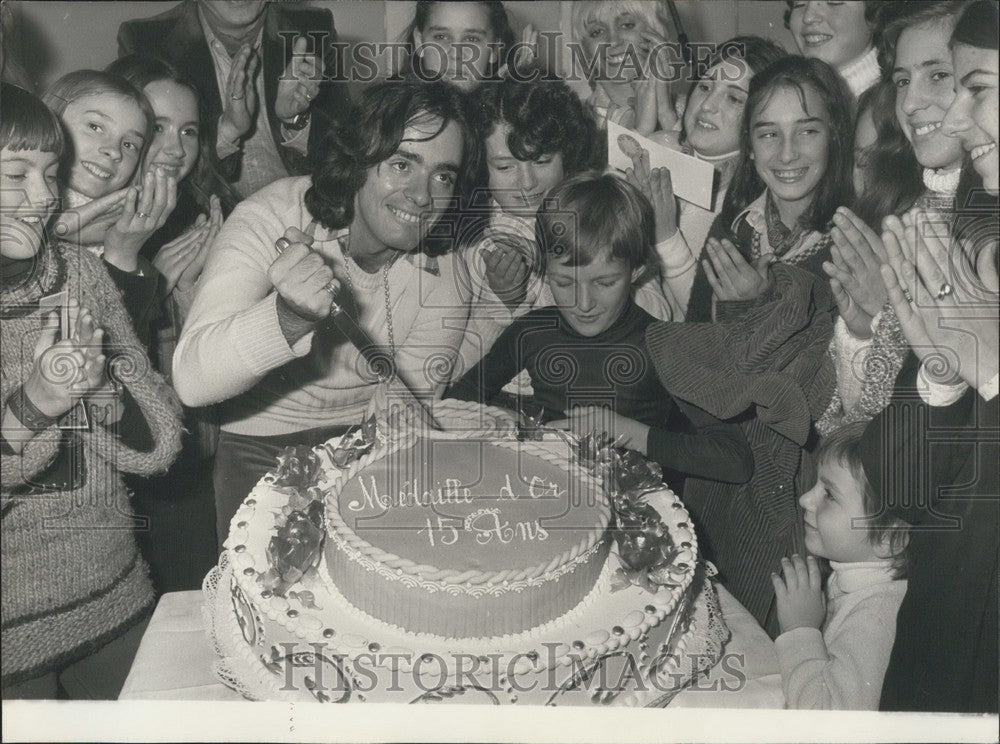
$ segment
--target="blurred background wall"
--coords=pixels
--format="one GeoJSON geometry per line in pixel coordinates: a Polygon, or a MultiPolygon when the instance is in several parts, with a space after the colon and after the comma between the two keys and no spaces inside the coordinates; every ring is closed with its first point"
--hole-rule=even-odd
{"type": "MultiPolygon", "coordinates": [[[[102,68],[117,56],[116,36],[120,23],[126,20],[156,15],[175,5],[177,0],[146,2],[92,0],[2,0],[12,13],[17,34],[10,50],[22,61],[38,90],[42,91],[63,73],[82,68],[102,68]]],[[[768,35],[791,49],[791,37],[781,21],[785,3],[778,0],[677,0],[677,6],[685,30],[692,41],[720,42],[737,34],[768,35]]],[[[329,8],[333,13],[340,40],[345,42],[398,40],[412,18],[414,3],[410,0],[302,0],[304,4],[329,8]]],[[[569,0],[509,0],[505,3],[516,31],[529,23],[542,30],[561,31],[568,37],[569,0]]],[[[576,86],[583,96],[589,91],[582,80],[576,86]]]]}

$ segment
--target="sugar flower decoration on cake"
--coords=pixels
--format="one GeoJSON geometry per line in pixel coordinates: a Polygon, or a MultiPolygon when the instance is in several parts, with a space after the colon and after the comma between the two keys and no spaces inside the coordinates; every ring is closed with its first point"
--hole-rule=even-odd
{"type": "Polygon", "coordinates": [[[287,447],[278,458],[278,465],[274,475],[274,486],[289,494],[289,500],[277,518],[275,535],[270,540],[267,551],[269,567],[258,579],[262,586],[278,595],[282,596],[309,571],[318,564],[325,536],[323,525],[324,507],[321,490],[318,486],[321,470],[319,457],[308,446],[287,447]]]}
{"type": "Polygon", "coordinates": [[[267,550],[267,555],[270,568],[259,578],[261,585],[280,596],[284,596],[289,588],[303,579],[304,575],[318,564],[325,538],[325,532],[323,528],[323,515],[324,507],[322,501],[314,500],[303,510],[293,510],[270,541],[267,550]]]}
{"type": "Polygon", "coordinates": [[[678,552],[658,511],[644,500],[644,494],[663,489],[662,470],[658,465],[634,450],[613,447],[610,457],[610,472],[606,481],[616,524],[611,532],[618,548],[618,557],[622,565],[615,574],[612,587],[616,591],[633,584],[654,594],[660,585],[681,585],[684,573],[688,568],[679,569],[675,562],[678,552]]]}
{"type": "Polygon", "coordinates": [[[292,447],[286,447],[283,453],[277,457],[277,467],[274,474],[274,486],[280,489],[287,489],[286,492],[300,492],[316,485],[321,471],[320,461],[311,448],[303,445],[299,445],[292,447]]]}
{"type": "Polygon", "coordinates": [[[330,441],[324,445],[333,463],[339,468],[345,468],[352,462],[369,453],[376,446],[378,439],[378,431],[376,418],[373,414],[366,417],[358,429],[340,438],[335,446],[330,441]]]}

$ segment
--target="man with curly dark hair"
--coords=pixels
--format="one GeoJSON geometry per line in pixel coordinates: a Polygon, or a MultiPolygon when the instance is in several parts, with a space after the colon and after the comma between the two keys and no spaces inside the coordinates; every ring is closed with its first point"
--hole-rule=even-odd
{"type": "Polygon", "coordinates": [[[468,314],[467,283],[459,280],[446,236],[434,235],[435,225],[466,191],[470,173],[476,171],[477,145],[461,93],[443,83],[392,82],[374,85],[363,94],[349,117],[327,133],[313,175],[279,180],[238,205],[216,239],[174,358],[174,383],[181,399],[191,406],[223,403],[221,435],[214,469],[219,545],[229,532],[229,522],[242,500],[286,445],[318,444],[360,422],[380,379],[350,339],[327,320],[336,301],[346,315],[385,351],[394,371],[419,395],[437,395],[448,378],[468,314]]]}

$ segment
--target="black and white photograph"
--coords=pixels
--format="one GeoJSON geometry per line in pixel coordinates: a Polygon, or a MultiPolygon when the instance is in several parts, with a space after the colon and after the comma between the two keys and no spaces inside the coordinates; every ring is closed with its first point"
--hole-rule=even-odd
{"type": "Polygon", "coordinates": [[[0,0],[0,567],[3,740],[13,741],[559,742],[998,741],[998,563],[1000,559],[1000,80],[1000,2],[993,0],[0,0]]]}

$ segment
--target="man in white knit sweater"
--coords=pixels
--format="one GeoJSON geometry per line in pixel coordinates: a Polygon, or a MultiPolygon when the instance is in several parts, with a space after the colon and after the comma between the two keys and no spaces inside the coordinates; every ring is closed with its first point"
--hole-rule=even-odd
{"type": "Polygon", "coordinates": [[[193,407],[222,402],[223,420],[215,467],[217,526],[220,547],[239,504],[286,445],[314,445],[360,422],[379,378],[352,341],[327,320],[335,301],[391,358],[396,372],[420,395],[439,394],[462,339],[468,312],[467,283],[462,281],[445,243],[427,236],[474,169],[476,144],[457,93],[443,84],[385,83],[367,89],[343,129],[329,131],[312,177],[280,179],[237,206],[216,238],[173,361],[174,384],[182,400],[193,407]]]}
{"type": "Polygon", "coordinates": [[[783,577],[773,574],[781,635],[775,640],[787,708],[877,710],[883,681],[895,637],[896,615],[906,591],[905,568],[909,525],[887,514],[868,483],[861,458],[861,439],[866,423],[860,422],[842,427],[824,440],[817,455],[819,476],[816,485],[799,499],[804,511],[805,545],[812,554],[804,560],[797,555],[782,560],[783,577]],[[824,596],[816,556],[829,559],[832,570],[824,596]]]}

